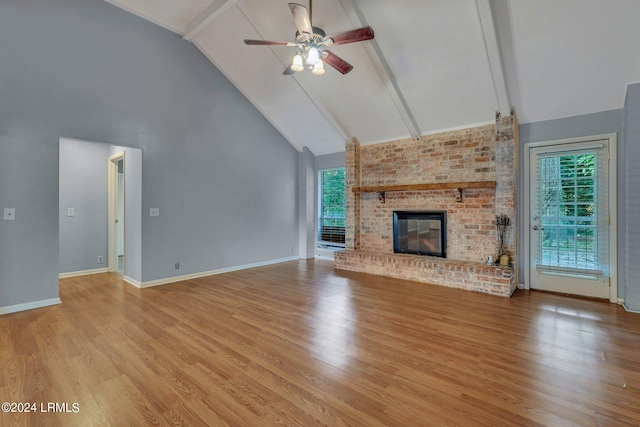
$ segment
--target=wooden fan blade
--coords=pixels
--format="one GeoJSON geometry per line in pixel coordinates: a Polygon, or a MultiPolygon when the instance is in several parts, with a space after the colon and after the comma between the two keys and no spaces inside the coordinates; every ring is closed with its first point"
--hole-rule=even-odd
{"type": "Polygon", "coordinates": [[[342,74],[346,74],[350,72],[353,68],[353,66],[341,58],[334,54],[329,51],[325,50],[323,55],[323,59],[325,63],[333,67],[342,74]]]}
{"type": "Polygon", "coordinates": [[[295,71],[290,67],[292,66],[287,66],[283,72],[282,74],[285,75],[291,75],[295,73],[295,71]]]}
{"type": "Polygon", "coordinates": [[[296,46],[296,43],[290,42],[269,41],[265,40],[257,40],[245,39],[244,42],[247,45],[268,45],[289,46],[296,46]]]}
{"type": "Polygon", "coordinates": [[[374,38],[374,30],[369,26],[360,28],[328,36],[324,38],[324,44],[328,45],[328,46],[345,44],[363,41],[370,40],[374,38]]]}
{"type": "Polygon", "coordinates": [[[300,34],[313,34],[312,27],[308,11],[306,7],[296,3],[288,3],[295,22],[296,28],[300,34]]]}

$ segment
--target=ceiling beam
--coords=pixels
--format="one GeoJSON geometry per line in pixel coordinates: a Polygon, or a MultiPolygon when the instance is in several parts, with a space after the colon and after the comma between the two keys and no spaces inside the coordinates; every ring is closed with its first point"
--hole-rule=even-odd
{"type": "Polygon", "coordinates": [[[506,81],[497,36],[490,0],[475,0],[479,20],[482,30],[486,54],[493,84],[497,111],[503,116],[507,116],[511,115],[511,105],[509,99],[506,81]]]}
{"type": "Polygon", "coordinates": [[[186,25],[184,39],[190,41],[192,41],[202,31],[241,1],[239,0],[214,0],[186,25]]]}
{"type": "MultiPolygon", "coordinates": [[[[376,40],[374,39],[364,44],[370,59],[374,65],[390,96],[409,133],[414,140],[419,141],[421,136],[421,132],[416,120],[404,97],[390,68],[376,40]]],[[[340,0],[351,22],[354,27],[364,27],[369,25],[357,5],[355,0],[340,0]]]]}

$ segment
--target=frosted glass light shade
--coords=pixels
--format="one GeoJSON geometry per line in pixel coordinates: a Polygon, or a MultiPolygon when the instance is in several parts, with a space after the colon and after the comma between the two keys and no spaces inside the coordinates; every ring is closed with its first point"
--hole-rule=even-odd
{"type": "Polygon", "coordinates": [[[291,64],[291,69],[296,72],[298,72],[304,70],[303,59],[301,55],[300,54],[296,54],[293,59],[292,66],[291,64]]]}
{"type": "Polygon", "coordinates": [[[319,60],[314,66],[312,73],[315,75],[321,75],[325,73],[325,71],[322,60],[319,60]]]}
{"type": "Polygon", "coordinates": [[[308,52],[307,55],[307,63],[311,65],[314,65],[320,61],[319,52],[317,48],[313,47],[311,47],[308,52]]]}

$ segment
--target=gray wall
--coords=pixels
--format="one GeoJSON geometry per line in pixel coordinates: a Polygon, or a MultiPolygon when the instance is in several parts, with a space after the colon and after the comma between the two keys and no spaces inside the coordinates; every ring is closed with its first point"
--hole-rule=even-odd
{"type": "Polygon", "coordinates": [[[111,154],[110,145],[62,139],[60,140],[59,180],[59,272],[64,273],[106,268],[108,260],[108,198],[107,159],[111,154]],[[67,217],[67,208],[74,208],[75,216],[67,217]],[[103,256],[104,262],[98,264],[98,256],[103,256]]]}
{"type": "Polygon", "coordinates": [[[0,202],[0,206],[17,208],[16,221],[0,221],[0,307],[55,298],[58,294],[58,189],[59,137],[63,137],[136,147],[142,149],[142,204],[141,281],[145,281],[289,257],[298,253],[296,180],[299,154],[194,46],[167,31],[100,0],[25,0],[0,2],[0,202]],[[149,207],[160,207],[160,217],[148,217],[149,207]],[[175,271],[174,262],[179,261],[182,269],[175,271]]]}
{"type": "Polygon", "coordinates": [[[317,191],[317,181],[315,177],[315,156],[306,146],[299,155],[298,178],[298,209],[299,239],[300,257],[304,259],[314,258],[315,254],[315,248],[317,244],[316,233],[316,228],[317,208],[315,195],[317,191]]]}
{"type": "Polygon", "coordinates": [[[620,234],[624,237],[620,244],[621,248],[619,255],[621,259],[620,268],[620,275],[624,276],[625,280],[622,287],[624,293],[625,305],[629,310],[640,311],[640,228],[636,222],[639,217],[640,207],[640,151],[640,84],[634,84],[627,87],[624,111],[624,151],[622,159],[623,165],[620,169],[625,178],[625,191],[619,191],[619,204],[623,206],[619,211],[626,220],[620,226],[620,234]]]}
{"type": "MultiPolygon", "coordinates": [[[[526,143],[535,142],[550,141],[578,137],[614,133],[618,134],[618,179],[617,186],[619,195],[626,187],[624,176],[621,177],[623,153],[625,142],[622,136],[622,124],[623,110],[611,110],[598,113],[533,123],[520,124],[519,129],[519,165],[518,214],[522,225],[524,218],[524,175],[524,147],[526,143]]],[[[618,253],[621,254],[621,239],[625,237],[622,232],[625,219],[621,214],[621,197],[618,197],[618,253]]],[[[521,226],[518,231],[520,244],[519,255],[519,265],[526,266],[524,259],[524,230],[521,226]]],[[[620,260],[619,258],[618,294],[622,298],[625,278],[620,276],[620,260]]],[[[524,283],[524,267],[519,270],[518,283],[524,283]]]]}
{"type": "Polygon", "coordinates": [[[315,161],[316,179],[318,178],[318,171],[322,169],[345,167],[345,152],[340,152],[338,153],[329,154],[325,155],[317,156],[315,161]]]}

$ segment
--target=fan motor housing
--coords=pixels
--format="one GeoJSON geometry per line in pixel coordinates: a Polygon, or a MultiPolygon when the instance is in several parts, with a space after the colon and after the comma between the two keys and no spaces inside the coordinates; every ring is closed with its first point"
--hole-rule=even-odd
{"type": "Polygon", "coordinates": [[[312,26],[313,34],[309,35],[296,31],[295,39],[296,43],[303,44],[308,44],[318,46],[322,43],[326,35],[325,31],[318,27],[312,26]]]}

